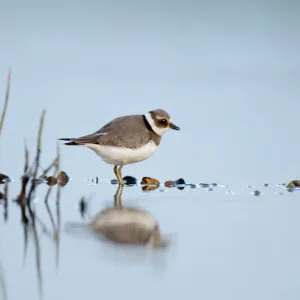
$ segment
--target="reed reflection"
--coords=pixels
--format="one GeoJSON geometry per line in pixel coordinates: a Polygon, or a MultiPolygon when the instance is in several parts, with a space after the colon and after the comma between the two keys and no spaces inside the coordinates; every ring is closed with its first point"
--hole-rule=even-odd
{"type": "Polygon", "coordinates": [[[8,183],[5,183],[3,194],[1,191],[0,194],[0,202],[2,202],[3,208],[3,217],[5,222],[7,222],[8,218],[8,183]]]}
{"type": "Polygon", "coordinates": [[[45,234],[46,236],[54,241],[56,250],[55,255],[56,265],[58,268],[59,262],[60,230],[60,193],[61,185],[57,184],[56,203],[56,219],[49,205],[48,201],[54,185],[49,183],[46,175],[50,170],[54,169],[52,178],[59,175],[60,165],[60,157],[59,148],[57,148],[57,156],[47,169],[46,168],[40,177],[37,177],[37,171],[41,168],[39,164],[39,159],[41,150],[41,134],[44,114],[42,114],[41,119],[37,145],[37,153],[33,165],[29,167],[29,152],[25,142],[25,158],[23,175],[21,179],[21,189],[19,194],[15,201],[20,208],[21,222],[23,229],[24,245],[23,260],[23,264],[25,264],[30,237],[32,237],[35,251],[35,265],[38,284],[38,290],[39,298],[43,299],[43,282],[41,260],[41,256],[40,233],[45,234]],[[33,205],[33,200],[37,187],[43,183],[48,184],[48,189],[45,195],[44,200],[45,207],[52,227],[52,231],[47,227],[44,222],[39,216],[33,205]]]}
{"type": "Polygon", "coordinates": [[[50,207],[48,201],[49,193],[50,195],[49,188],[51,191],[54,187],[49,187],[44,199],[44,203],[49,219],[51,226],[50,230],[45,223],[46,220],[42,220],[39,216],[36,210],[34,210],[31,206],[30,210],[26,204],[25,206],[24,200],[19,197],[16,202],[20,209],[21,220],[21,224],[23,228],[24,249],[23,250],[23,264],[25,264],[26,260],[29,241],[32,239],[34,245],[35,255],[35,265],[38,283],[38,291],[40,299],[44,298],[43,297],[43,282],[41,260],[41,247],[40,238],[41,234],[46,236],[54,241],[55,249],[55,255],[56,267],[60,266],[59,265],[60,235],[61,230],[60,209],[60,191],[61,187],[57,186],[56,200],[55,205],[56,209],[54,214],[50,207]]]}
{"type": "Polygon", "coordinates": [[[7,300],[8,298],[8,297],[6,285],[5,276],[4,268],[3,268],[0,260],[0,294],[2,298],[0,299],[7,300]]]}

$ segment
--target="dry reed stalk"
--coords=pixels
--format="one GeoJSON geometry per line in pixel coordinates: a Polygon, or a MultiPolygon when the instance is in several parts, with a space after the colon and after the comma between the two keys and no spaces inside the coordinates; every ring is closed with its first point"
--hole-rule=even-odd
{"type": "Polygon", "coordinates": [[[4,105],[1,118],[0,121],[0,136],[2,131],[2,130],[6,114],[9,100],[10,89],[11,81],[11,69],[8,74],[7,85],[5,97],[4,105]]]}
{"type": "Polygon", "coordinates": [[[45,114],[45,110],[43,110],[41,115],[40,122],[39,130],[37,140],[37,151],[35,161],[35,166],[32,178],[33,176],[30,190],[28,194],[27,201],[28,206],[29,204],[29,209],[31,212],[31,208],[30,205],[32,193],[35,191],[36,185],[36,179],[39,166],[39,163],[41,151],[41,142],[43,129],[45,114]]]}

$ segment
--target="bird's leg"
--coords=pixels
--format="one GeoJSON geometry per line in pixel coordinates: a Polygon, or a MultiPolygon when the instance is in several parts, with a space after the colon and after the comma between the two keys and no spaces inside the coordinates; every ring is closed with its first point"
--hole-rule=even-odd
{"type": "Polygon", "coordinates": [[[114,169],[113,169],[117,179],[118,181],[119,186],[120,184],[120,180],[118,171],[117,166],[118,165],[114,166],[114,169]]]}
{"type": "Polygon", "coordinates": [[[119,176],[119,184],[123,186],[124,186],[124,182],[122,176],[121,170],[122,170],[123,165],[121,164],[117,171],[117,172],[119,176]]]}
{"type": "Polygon", "coordinates": [[[114,171],[118,181],[119,186],[121,183],[122,182],[123,182],[122,176],[121,178],[118,171],[118,166],[114,166],[114,171]]]}

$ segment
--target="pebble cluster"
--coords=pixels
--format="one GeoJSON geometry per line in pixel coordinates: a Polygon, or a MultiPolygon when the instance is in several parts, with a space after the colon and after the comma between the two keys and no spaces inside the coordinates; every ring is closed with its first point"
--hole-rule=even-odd
{"type": "MultiPolygon", "coordinates": [[[[48,176],[42,175],[36,179],[35,180],[36,184],[39,184],[44,183],[50,186],[53,186],[57,184],[61,186],[65,186],[69,181],[70,179],[66,172],[62,171],[56,176],[58,177],[52,176],[48,176]]],[[[12,181],[8,176],[1,173],[0,174],[0,184],[3,184],[8,183],[12,181]]]]}
{"type": "MultiPolygon", "coordinates": [[[[157,179],[149,177],[143,177],[140,181],[136,178],[132,176],[124,176],[123,179],[126,186],[141,186],[143,191],[152,191],[157,189],[162,186],[169,188],[176,188],[179,190],[183,190],[186,188],[194,189],[199,188],[204,188],[208,191],[214,191],[214,188],[219,187],[226,188],[230,188],[230,185],[219,185],[216,183],[200,183],[196,184],[192,183],[188,183],[182,178],[175,180],[168,180],[161,184],[157,179]]],[[[61,186],[65,186],[69,181],[70,179],[66,172],[62,171],[56,176],[41,176],[36,179],[37,184],[45,183],[50,186],[53,186],[57,184],[61,186]]],[[[288,184],[284,183],[280,183],[275,186],[284,187],[288,192],[292,192],[300,188],[300,180],[291,180],[288,184]]],[[[7,175],[0,173],[0,185],[11,182],[11,179],[7,175]]],[[[262,191],[257,189],[251,192],[254,196],[259,196],[263,195],[262,191]]],[[[246,184],[242,187],[252,189],[256,187],[255,185],[248,185],[246,184]]],[[[98,184],[100,179],[97,177],[91,180],[93,183],[98,184]]],[[[113,179],[109,182],[114,185],[118,184],[117,179],[113,179]]],[[[235,192],[229,189],[226,192],[226,194],[235,194],[235,192]]],[[[262,186],[266,188],[272,186],[265,182],[262,186]]],[[[0,200],[1,198],[1,192],[0,194],[0,200]]],[[[284,194],[282,193],[276,193],[279,194],[284,194]]]]}

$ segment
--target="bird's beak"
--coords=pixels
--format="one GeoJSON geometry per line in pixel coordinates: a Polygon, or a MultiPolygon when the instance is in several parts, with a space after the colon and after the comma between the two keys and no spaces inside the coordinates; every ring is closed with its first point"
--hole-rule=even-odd
{"type": "Polygon", "coordinates": [[[170,128],[174,130],[180,130],[180,128],[179,127],[172,123],[170,123],[170,128]]]}

